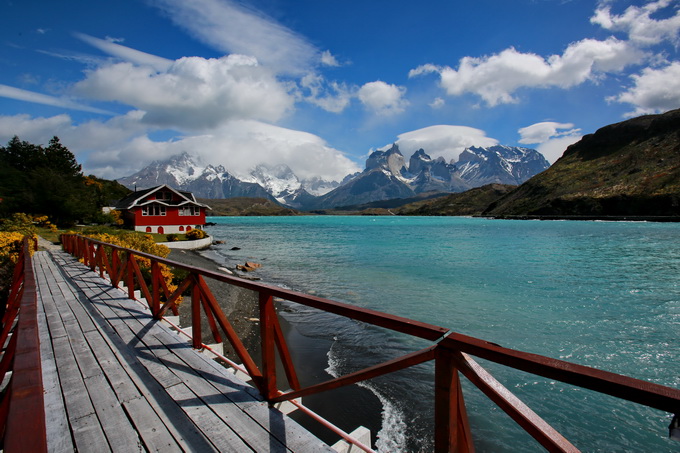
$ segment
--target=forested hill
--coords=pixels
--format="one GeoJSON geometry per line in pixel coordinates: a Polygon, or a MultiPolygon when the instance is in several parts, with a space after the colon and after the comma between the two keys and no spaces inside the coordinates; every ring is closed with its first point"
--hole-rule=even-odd
{"type": "Polygon", "coordinates": [[[74,155],[54,137],[46,147],[19,140],[16,136],[5,146],[0,146],[0,219],[18,212],[49,217],[53,223],[63,226],[69,226],[79,222],[96,222],[103,221],[101,207],[109,205],[110,201],[122,198],[131,191],[116,182],[102,179],[92,176],[84,176],[74,155]]]}
{"type": "Polygon", "coordinates": [[[601,128],[596,133],[584,136],[579,142],[570,146],[561,158],[547,170],[531,179],[492,204],[483,214],[496,217],[513,216],[572,216],[595,217],[620,216],[680,216],[680,108],[663,114],[643,116],[601,128]]]}

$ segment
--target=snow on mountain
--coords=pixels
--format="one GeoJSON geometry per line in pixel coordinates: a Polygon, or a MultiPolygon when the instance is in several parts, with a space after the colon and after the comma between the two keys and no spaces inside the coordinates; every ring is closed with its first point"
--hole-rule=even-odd
{"type": "Polygon", "coordinates": [[[398,147],[395,143],[391,148],[384,151],[376,151],[367,158],[365,170],[345,184],[319,198],[315,203],[316,208],[326,208],[359,204],[391,198],[404,198],[426,192],[460,192],[491,183],[519,185],[534,175],[548,168],[549,164],[542,155],[533,149],[504,146],[494,146],[486,148],[472,147],[465,150],[460,156],[459,161],[447,163],[443,158],[432,159],[423,149],[417,150],[410,158],[408,168],[398,147]]]}
{"type": "Polygon", "coordinates": [[[341,182],[323,180],[319,177],[301,181],[287,165],[263,163],[252,169],[248,174],[235,176],[229,173],[224,166],[202,165],[196,158],[185,152],[163,161],[156,161],[133,175],[118,180],[128,187],[146,188],[162,184],[168,184],[181,190],[187,190],[202,198],[263,197],[297,209],[325,208],[364,203],[392,198],[403,198],[426,192],[459,192],[491,183],[518,185],[549,167],[547,160],[539,153],[532,149],[497,145],[485,148],[472,146],[461,153],[458,162],[447,163],[443,158],[432,159],[423,149],[416,151],[409,159],[408,168],[399,147],[395,144],[387,150],[373,152],[368,158],[363,172],[348,176],[341,182]]]}
{"type": "Polygon", "coordinates": [[[317,197],[325,194],[336,188],[342,184],[342,182],[332,181],[325,180],[319,177],[314,177],[309,179],[301,180],[302,187],[310,194],[317,197]]]}
{"type": "Polygon", "coordinates": [[[488,147],[471,147],[464,150],[456,164],[460,177],[474,187],[480,186],[492,183],[519,185],[535,175],[547,169],[551,164],[537,151],[533,149],[498,145],[488,147]]]}
{"type": "Polygon", "coordinates": [[[202,165],[198,159],[185,152],[162,161],[155,161],[135,174],[118,180],[122,184],[130,188],[147,188],[162,184],[168,184],[179,189],[193,192],[199,198],[261,197],[268,198],[294,208],[303,208],[318,195],[325,194],[339,185],[338,181],[326,181],[320,178],[314,178],[302,182],[286,164],[275,165],[261,164],[255,167],[249,174],[236,176],[229,173],[224,166],[202,165]]]}

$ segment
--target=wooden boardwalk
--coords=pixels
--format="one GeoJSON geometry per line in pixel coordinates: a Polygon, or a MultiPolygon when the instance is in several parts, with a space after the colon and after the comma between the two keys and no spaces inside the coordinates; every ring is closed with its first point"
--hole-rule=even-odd
{"type": "Polygon", "coordinates": [[[256,390],[240,381],[220,365],[193,350],[182,337],[153,318],[138,302],[130,300],[122,290],[115,288],[66,253],[60,251],[36,252],[33,262],[38,288],[38,312],[49,451],[57,452],[82,451],[156,451],[311,452],[333,450],[289,418],[262,401],[256,390]]]}

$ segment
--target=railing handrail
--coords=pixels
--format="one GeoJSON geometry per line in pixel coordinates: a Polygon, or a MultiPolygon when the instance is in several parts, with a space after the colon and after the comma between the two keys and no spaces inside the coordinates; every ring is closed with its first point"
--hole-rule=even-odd
{"type": "MultiPolygon", "coordinates": [[[[485,393],[543,445],[551,451],[577,451],[574,447],[552,429],[544,429],[545,423],[536,414],[524,415],[528,410],[507,397],[508,391],[498,384],[489,388],[483,381],[488,378],[479,375],[479,366],[466,353],[506,366],[595,391],[675,414],[680,413],[680,390],[582,365],[503,347],[490,342],[453,332],[443,327],[273,286],[187,265],[153,255],[81,236],[71,236],[76,239],[62,238],[66,250],[83,259],[90,269],[112,267],[100,251],[102,247],[126,253],[128,258],[136,256],[190,272],[190,276],[180,285],[185,290],[192,286],[192,329],[194,333],[194,347],[201,347],[200,334],[200,310],[202,305],[216,339],[221,338],[217,332],[217,324],[223,329],[265,399],[271,402],[293,399],[302,394],[309,394],[338,387],[374,377],[430,360],[435,361],[435,451],[447,451],[457,445],[467,451],[472,448],[458,374],[459,369],[476,385],[484,387],[485,393]],[[294,302],[398,332],[434,342],[432,347],[355,373],[304,389],[299,388],[288,353],[273,306],[274,297],[294,302]],[[262,356],[262,370],[256,367],[202,279],[209,278],[254,291],[260,295],[262,356]],[[278,348],[292,391],[283,394],[276,386],[276,372],[274,362],[274,346],[278,348]]],[[[153,282],[153,293],[141,282],[137,284],[155,300],[159,299],[160,284],[153,282]]],[[[119,277],[127,270],[130,283],[136,263],[133,259],[130,265],[122,264],[119,277]]],[[[170,301],[156,310],[149,301],[155,317],[161,318],[170,301]]]]}
{"type": "Polygon", "coordinates": [[[2,440],[5,451],[12,452],[30,451],[39,452],[47,452],[45,412],[44,404],[39,333],[38,326],[36,281],[31,258],[30,248],[33,241],[26,236],[23,241],[9,299],[8,308],[2,321],[3,333],[13,328],[12,337],[3,355],[3,378],[6,371],[12,371],[8,388],[2,399],[2,414],[6,417],[3,421],[2,440]]]}

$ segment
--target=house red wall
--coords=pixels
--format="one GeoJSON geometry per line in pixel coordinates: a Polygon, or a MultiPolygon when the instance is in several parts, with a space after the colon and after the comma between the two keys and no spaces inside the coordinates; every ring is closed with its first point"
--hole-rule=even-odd
{"type": "Polygon", "coordinates": [[[200,207],[200,215],[194,216],[180,216],[179,211],[177,207],[166,207],[166,216],[146,216],[142,215],[142,208],[134,208],[134,228],[143,232],[147,226],[151,226],[154,233],[159,232],[157,226],[163,226],[163,233],[173,233],[178,232],[180,226],[185,231],[204,225],[206,222],[205,208],[200,207]]]}
{"type": "MultiPolygon", "coordinates": [[[[190,206],[198,207],[200,215],[178,215],[182,206],[166,206],[166,203],[176,203],[185,202],[186,199],[169,190],[161,189],[150,194],[140,201],[140,203],[145,203],[158,200],[158,204],[165,207],[166,215],[158,216],[143,215],[143,207],[139,206],[133,207],[125,212],[126,223],[131,225],[136,231],[147,231],[155,233],[182,233],[195,228],[199,228],[206,223],[206,208],[198,206],[192,203],[190,206]],[[158,195],[166,195],[170,194],[171,198],[158,197],[158,195]]],[[[148,206],[156,205],[156,203],[152,203],[148,206]]]]}

